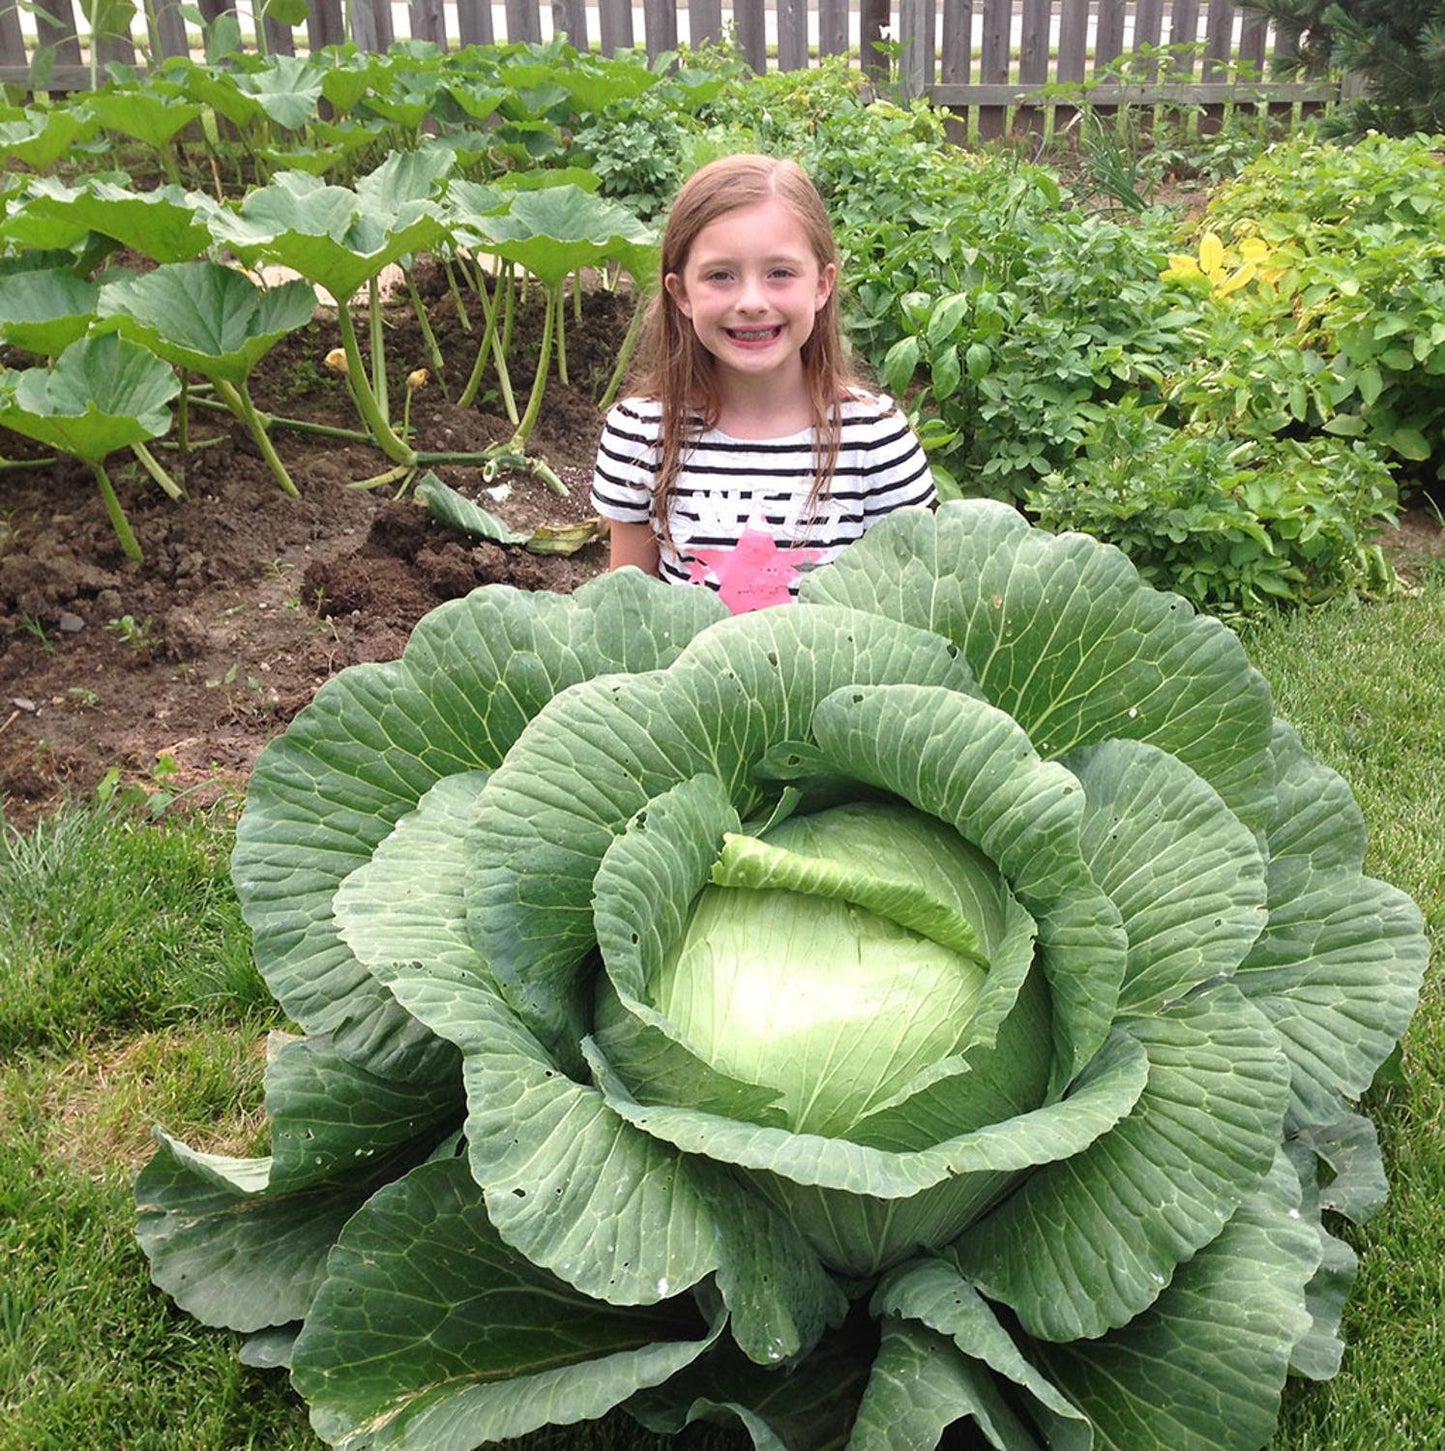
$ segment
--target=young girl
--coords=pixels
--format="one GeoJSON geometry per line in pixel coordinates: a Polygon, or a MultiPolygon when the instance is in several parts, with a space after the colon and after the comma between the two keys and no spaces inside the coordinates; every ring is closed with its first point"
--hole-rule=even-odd
{"type": "Polygon", "coordinates": [[[803,572],[829,561],[883,516],[902,506],[932,504],[935,496],[928,465],[904,414],[888,399],[862,390],[843,362],[838,318],[836,245],[820,195],[798,164],[753,154],[715,160],[692,175],[673,202],[661,248],[662,288],[649,306],[629,395],[608,411],[591,489],[593,507],[611,522],[611,568],[635,565],[672,583],[702,583],[716,590],[734,613],[783,602],[795,596],[803,572]]]}

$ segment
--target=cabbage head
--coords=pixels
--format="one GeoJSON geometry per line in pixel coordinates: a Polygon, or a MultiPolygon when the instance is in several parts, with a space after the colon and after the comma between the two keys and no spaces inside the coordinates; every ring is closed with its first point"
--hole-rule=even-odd
{"type": "Polygon", "coordinates": [[[562,597],[486,587],[427,616],[396,663],[352,667],[327,684],[256,765],[232,865],[263,973],[299,1033],[273,1038],[265,1086],[273,1152],[244,1161],[202,1154],[166,1136],[138,1181],[139,1234],[158,1284],[199,1319],[248,1333],[244,1359],[287,1367],[320,1435],[333,1446],[453,1451],[624,1410],[663,1434],[700,1420],[731,1423],[761,1448],[928,1448],[953,1425],[990,1447],[1258,1448],[1271,1438],[1286,1375],[1333,1375],[1354,1255],[1322,1222],[1322,1208],[1362,1218],[1385,1194],[1373,1126],[1353,1108],[1408,1023],[1427,958],[1421,918],[1408,897],[1362,874],[1363,821],[1343,780],[1308,757],[1228,629],[1142,583],[1120,552],[1078,535],[1048,536],[1000,504],[966,502],[895,515],[805,584],[801,603],[732,618],[706,590],[678,590],[624,570],[562,597]]]}

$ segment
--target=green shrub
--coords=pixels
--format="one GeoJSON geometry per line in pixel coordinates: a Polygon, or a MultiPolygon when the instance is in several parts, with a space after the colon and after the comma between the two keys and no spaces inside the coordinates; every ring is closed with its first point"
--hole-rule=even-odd
{"type": "Polygon", "coordinates": [[[1339,108],[1329,123],[1344,135],[1376,130],[1402,135],[1425,130],[1445,130],[1445,16],[1437,0],[1244,0],[1245,9],[1261,12],[1272,19],[1277,33],[1287,44],[1283,68],[1314,76],[1346,71],[1363,84],[1363,94],[1339,108]]]}
{"type": "Polygon", "coordinates": [[[1150,584],[1180,593],[1202,610],[1230,617],[1274,603],[1313,603],[1348,591],[1385,588],[1394,576],[1374,537],[1394,516],[1394,484],[1387,467],[1363,445],[1333,439],[1242,441],[1218,434],[1173,429],[1158,421],[1157,411],[1125,402],[1088,430],[1081,455],[1069,469],[1052,474],[1028,494],[1028,503],[1048,530],[1079,530],[1121,547],[1150,584]]]}
{"type": "Polygon", "coordinates": [[[1258,437],[1286,430],[1298,434],[1318,431],[1367,441],[1400,467],[1403,485],[1441,478],[1445,458],[1445,176],[1436,139],[1368,137],[1353,147],[1298,142],[1274,148],[1211,200],[1201,220],[1203,236],[1215,235],[1234,246],[1257,239],[1269,253],[1256,280],[1231,292],[1196,277],[1194,291],[1210,296],[1196,364],[1181,373],[1169,394],[1186,418],[1258,437]]]}
{"type": "Polygon", "coordinates": [[[882,371],[889,388],[902,394],[919,373],[918,411],[938,415],[950,439],[934,456],[963,492],[1019,500],[1042,477],[1067,466],[1110,405],[1129,396],[1157,400],[1163,380],[1180,368],[1189,348],[1186,330],[1198,321],[1198,310],[1180,302],[1160,276],[1165,240],[1162,222],[1150,216],[1127,226],[1071,209],[1056,179],[1041,170],[993,167],[970,192],[960,192],[952,218],[929,238],[949,248],[930,285],[922,284],[894,310],[906,331],[884,354],[882,371]]]}

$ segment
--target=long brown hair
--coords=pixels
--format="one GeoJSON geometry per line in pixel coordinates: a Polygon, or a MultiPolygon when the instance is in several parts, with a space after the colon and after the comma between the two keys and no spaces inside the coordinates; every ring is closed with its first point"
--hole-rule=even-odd
{"type": "MultiPolygon", "coordinates": [[[[630,392],[655,399],[661,404],[659,461],[652,513],[663,538],[670,541],[669,502],[692,436],[716,425],[720,409],[715,360],[698,339],[692,325],[664,285],[659,285],[648,305],[629,383],[630,392]]],[[[741,154],[717,159],[694,172],[679,191],[670,210],[662,238],[659,283],[671,273],[681,274],[697,235],[712,222],[734,210],[772,200],[780,201],[801,225],[820,269],[837,266],[837,249],[830,221],[818,190],[802,167],[792,160],[757,154],[741,154]]],[[[842,399],[858,384],[844,358],[836,281],[801,351],[815,441],[815,481],[808,501],[809,509],[826,494],[838,456],[842,399]]]]}

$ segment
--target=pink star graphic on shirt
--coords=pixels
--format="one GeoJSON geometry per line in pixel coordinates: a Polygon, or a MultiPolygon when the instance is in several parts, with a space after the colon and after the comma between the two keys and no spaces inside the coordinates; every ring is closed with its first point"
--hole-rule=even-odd
{"type": "Polygon", "coordinates": [[[818,550],[781,550],[772,536],[754,528],[743,531],[734,549],[697,550],[690,566],[690,581],[700,584],[710,568],[718,580],[720,598],[735,615],[786,602],[791,598],[791,585],[800,572],[796,565],[812,562],[821,556],[818,550]]]}

